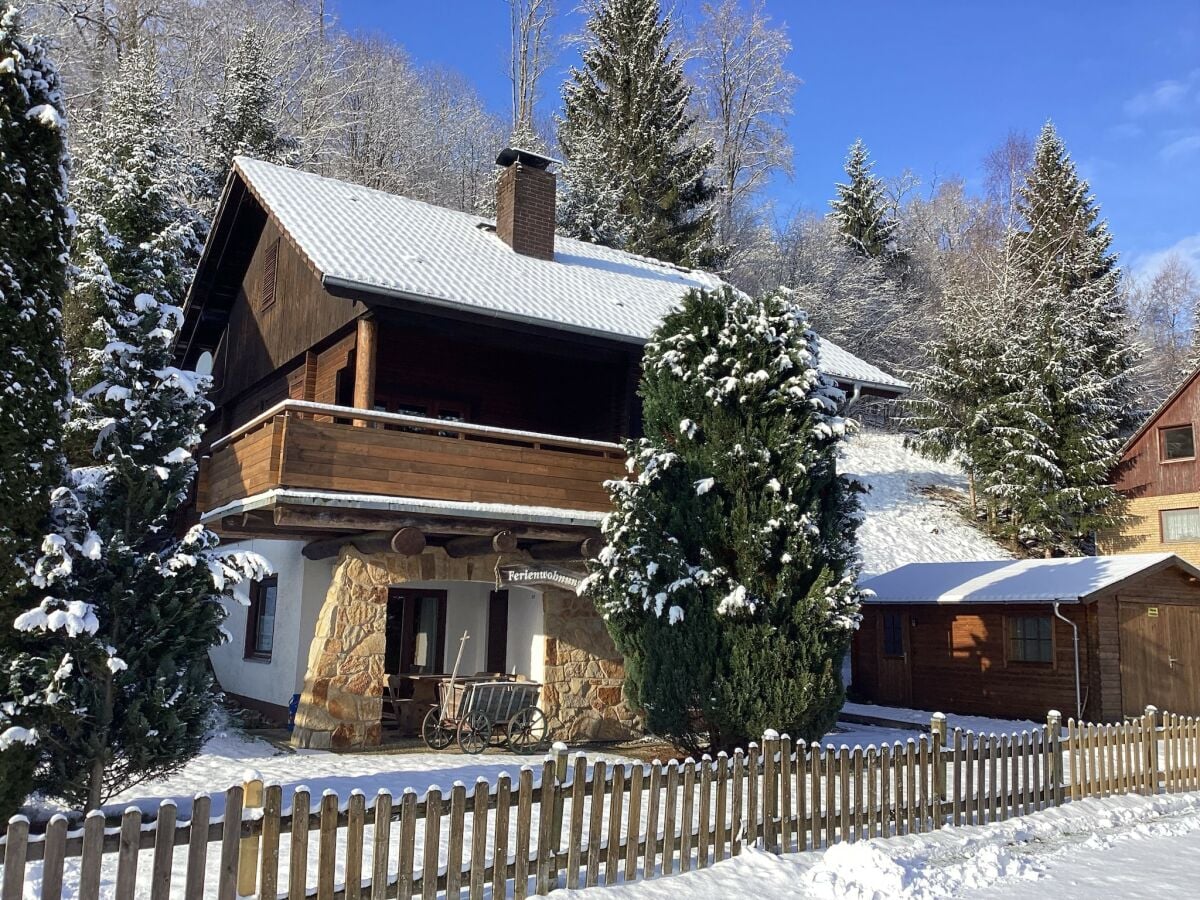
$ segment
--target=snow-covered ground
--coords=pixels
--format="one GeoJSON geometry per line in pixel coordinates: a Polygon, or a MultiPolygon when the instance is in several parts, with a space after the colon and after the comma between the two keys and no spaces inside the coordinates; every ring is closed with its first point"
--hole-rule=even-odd
{"type": "Polygon", "coordinates": [[[877,575],[908,563],[1012,558],[1009,551],[966,522],[957,510],[921,491],[928,488],[949,489],[965,494],[968,485],[962,472],[954,463],[934,461],[904,447],[904,435],[864,430],[852,436],[845,443],[839,470],[844,474],[855,476],[871,488],[863,500],[863,519],[858,535],[865,576],[877,575]]]}
{"type": "Polygon", "coordinates": [[[1200,793],[1164,797],[1127,797],[1084,801],[991,825],[944,829],[935,833],[836,845],[828,851],[776,856],[760,851],[747,851],[737,858],[703,870],[633,884],[568,892],[563,897],[585,900],[720,900],[733,897],[816,898],[823,900],[924,900],[943,897],[1014,898],[1169,898],[1196,896],[1200,869],[1200,793]]]}

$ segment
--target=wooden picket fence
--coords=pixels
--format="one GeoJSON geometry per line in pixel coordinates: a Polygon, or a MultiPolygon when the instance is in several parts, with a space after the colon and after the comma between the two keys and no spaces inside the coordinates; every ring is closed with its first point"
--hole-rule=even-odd
{"type": "Polygon", "coordinates": [[[223,816],[211,816],[212,797],[197,795],[187,821],[179,821],[174,803],[165,801],[150,822],[131,808],[111,828],[100,811],[89,813],[73,831],[63,815],[52,817],[43,833],[31,835],[28,820],[14,816],[0,845],[0,900],[24,898],[27,877],[45,900],[66,896],[95,900],[104,889],[118,900],[255,896],[262,898],[420,898],[504,897],[650,878],[714,864],[752,845],[783,853],[817,849],[844,842],[996,821],[1086,797],[1200,789],[1200,720],[1150,711],[1120,724],[1066,723],[1052,712],[1043,728],[1012,734],[947,733],[945,717],[935,715],[928,734],[900,743],[855,748],[798,744],[773,736],[729,756],[645,765],[614,765],[557,752],[540,765],[540,779],[526,766],[514,781],[503,773],[495,782],[399,796],[381,793],[370,802],[358,791],[343,800],[327,791],[314,806],[307,788],[296,789],[285,809],[283,788],[254,780],[225,792],[223,816]]]}

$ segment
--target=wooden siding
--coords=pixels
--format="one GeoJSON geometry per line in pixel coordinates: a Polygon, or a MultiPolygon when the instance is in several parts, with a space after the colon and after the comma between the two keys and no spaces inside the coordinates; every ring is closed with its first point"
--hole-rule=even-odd
{"type": "Polygon", "coordinates": [[[205,508],[214,508],[273,486],[427,499],[487,502],[601,511],[611,508],[602,481],[624,476],[624,453],[618,449],[596,449],[568,439],[540,440],[485,434],[446,430],[415,432],[382,427],[383,421],[368,421],[376,427],[358,427],[340,420],[289,415],[277,415],[266,428],[279,441],[268,444],[257,429],[218,448],[212,457],[205,508]]]}
{"type": "Polygon", "coordinates": [[[1152,494],[1127,501],[1125,511],[1125,519],[1121,527],[1102,531],[1098,537],[1098,550],[1103,554],[1171,552],[1196,565],[1200,565],[1200,542],[1163,542],[1162,537],[1160,513],[1164,510],[1190,508],[1200,508],[1200,492],[1172,494],[1152,494]]]}
{"type": "MultiPolygon", "coordinates": [[[[912,707],[947,712],[1038,719],[1054,707],[1070,714],[1075,710],[1074,664],[1072,629],[1061,620],[1053,619],[1054,660],[1048,664],[1006,662],[1005,616],[1053,615],[1049,605],[935,605],[883,604],[864,607],[864,618],[875,620],[857,633],[855,659],[861,662],[868,653],[878,656],[884,611],[904,614],[907,633],[912,689],[912,707]]],[[[855,694],[876,702],[889,691],[873,674],[880,668],[868,664],[854,671],[855,694]]],[[[1087,639],[1089,606],[1062,606],[1063,613],[1081,625],[1081,673],[1087,685],[1092,652],[1087,639]]],[[[1096,708],[1097,698],[1090,700],[1084,714],[1096,708]]]]}
{"type": "Polygon", "coordinates": [[[224,339],[221,370],[216,372],[218,406],[238,399],[245,392],[338,331],[362,313],[363,304],[333,296],[324,290],[318,277],[287,237],[282,236],[274,221],[269,219],[263,228],[230,315],[224,339]],[[278,247],[274,302],[264,308],[261,301],[268,254],[277,241],[278,247]]]}
{"type": "Polygon", "coordinates": [[[198,498],[197,504],[201,512],[220,507],[231,500],[253,495],[277,486],[283,434],[282,419],[270,420],[243,435],[236,441],[222,447],[202,464],[203,493],[198,498]]]}
{"type": "Polygon", "coordinates": [[[1165,462],[1161,459],[1160,440],[1160,429],[1192,424],[1196,431],[1195,437],[1200,441],[1200,378],[1192,377],[1166,406],[1159,411],[1125,452],[1113,478],[1116,489],[1131,498],[1157,497],[1164,495],[1200,492],[1200,476],[1196,460],[1165,462]]]}

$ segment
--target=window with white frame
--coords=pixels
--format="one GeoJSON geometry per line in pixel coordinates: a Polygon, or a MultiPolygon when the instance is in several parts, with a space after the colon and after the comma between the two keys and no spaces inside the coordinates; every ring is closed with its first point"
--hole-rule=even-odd
{"type": "Polygon", "coordinates": [[[1200,541],[1200,508],[1167,509],[1161,512],[1161,521],[1162,539],[1164,543],[1195,541],[1200,541]]]}

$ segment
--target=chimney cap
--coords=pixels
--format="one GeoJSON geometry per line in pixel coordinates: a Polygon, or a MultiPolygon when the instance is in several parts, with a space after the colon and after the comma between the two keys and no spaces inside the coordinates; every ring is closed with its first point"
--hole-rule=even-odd
{"type": "Polygon", "coordinates": [[[508,167],[516,163],[540,170],[545,170],[551,165],[560,165],[562,161],[526,149],[506,147],[497,155],[496,164],[503,167],[508,167]]]}

